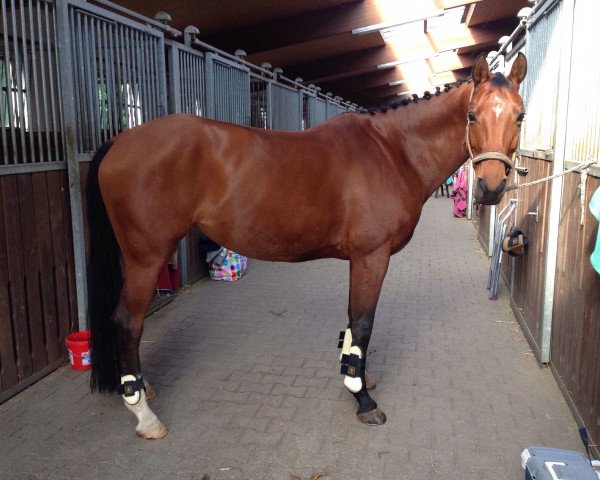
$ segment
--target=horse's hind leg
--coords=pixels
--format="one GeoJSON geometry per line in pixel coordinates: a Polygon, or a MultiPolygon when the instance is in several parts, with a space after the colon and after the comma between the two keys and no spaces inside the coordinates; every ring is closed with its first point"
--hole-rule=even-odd
{"type": "Polygon", "coordinates": [[[127,408],[137,417],[138,423],[136,433],[140,436],[147,439],[156,439],[164,437],[168,432],[166,428],[148,407],[147,400],[152,390],[146,391],[147,382],[142,379],[139,352],[139,347],[143,330],[143,322],[146,310],[154,292],[162,263],[158,260],[142,266],[126,259],[125,266],[125,282],[121,298],[114,317],[117,327],[117,339],[121,376],[121,385],[120,392],[127,408]]]}
{"type": "Polygon", "coordinates": [[[361,421],[370,425],[380,425],[386,422],[386,416],[377,406],[376,402],[369,396],[365,370],[367,350],[372,331],[376,307],[384,277],[387,271],[389,260],[389,249],[383,247],[369,255],[352,257],[350,267],[350,300],[349,304],[350,330],[346,335],[344,342],[342,362],[342,373],[345,374],[344,383],[357,400],[359,405],[357,415],[361,421]]]}

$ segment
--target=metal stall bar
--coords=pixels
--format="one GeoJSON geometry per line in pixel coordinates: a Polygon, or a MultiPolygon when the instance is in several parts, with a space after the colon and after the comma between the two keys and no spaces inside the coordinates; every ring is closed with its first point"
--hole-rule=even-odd
{"type": "MultiPolygon", "coordinates": [[[[170,113],[179,113],[184,112],[199,115],[205,114],[205,82],[203,62],[205,55],[186,46],[174,42],[166,41],[169,70],[169,107],[170,113]]],[[[179,270],[181,285],[187,285],[189,278],[188,261],[189,263],[188,238],[187,234],[179,243],[179,251],[180,263],[179,270]]]]}
{"type": "Polygon", "coordinates": [[[119,132],[119,113],[122,103],[122,97],[120,93],[120,87],[121,83],[120,76],[120,60],[118,54],[119,51],[115,36],[115,25],[111,23],[108,26],[108,39],[110,74],[111,96],[115,99],[115,103],[111,107],[112,112],[111,119],[111,138],[119,132]]]}
{"type": "MultiPolygon", "coordinates": [[[[2,89],[5,81],[7,90],[6,101],[3,100],[4,96],[0,94],[0,116],[2,122],[1,129],[2,150],[3,154],[2,161],[2,165],[8,164],[8,140],[4,123],[5,116],[9,114],[10,110],[9,79],[8,61],[9,57],[6,53],[8,46],[7,18],[3,14],[2,21],[3,38],[5,50],[5,59],[3,63],[0,63],[0,89],[2,89]]],[[[1,11],[5,11],[5,0],[2,0],[0,5],[1,11]]],[[[8,124],[12,124],[10,120],[8,124]]]]}
{"type": "Polygon", "coordinates": [[[103,42],[102,28],[105,22],[99,19],[95,21],[95,32],[93,32],[97,40],[97,47],[95,50],[96,62],[98,70],[97,80],[98,84],[96,101],[98,105],[99,123],[99,131],[100,139],[98,146],[102,144],[107,140],[108,134],[108,116],[107,114],[109,101],[108,84],[108,73],[107,75],[108,66],[105,61],[106,46],[103,42]]]}
{"type": "Polygon", "coordinates": [[[56,6],[49,11],[49,6],[47,2],[45,5],[46,11],[45,21],[46,20],[47,45],[49,76],[49,82],[52,125],[53,133],[53,140],[55,157],[59,160],[67,160],[59,156],[65,155],[64,145],[65,137],[60,135],[64,131],[62,122],[63,120],[61,105],[59,98],[60,93],[59,78],[59,60],[57,50],[58,43],[57,22],[58,24],[56,6]],[[50,48],[51,44],[55,46],[55,49],[50,48]],[[50,19],[52,19],[52,26],[50,26],[50,19]]]}
{"type": "MultiPolygon", "coordinates": [[[[550,359],[550,346],[554,299],[557,256],[563,182],[563,175],[552,180],[548,212],[547,246],[545,262],[545,275],[543,289],[540,353],[540,363],[548,363],[550,359]]],[[[552,175],[561,173],[564,169],[567,146],[567,136],[571,74],[571,54],[573,42],[573,29],[575,0],[563,0],[560,22],[561,49],[558,87],[563,94],[559,96],[556,110],[557,117],[565,120],[556,124],[555,145],[555,152],[552,175]]]]}
{"type": "Polygon", "coordinates": [[[296,131],[301,129],[302,112],[300,99],[301,95],[298,90],[276,83],[272,83],[271,92],[272,128],[279,130],[296,131]]]}
{"type": "Polygon", "coordinates": [[[275,86],[274,82],[270,81],[269,80],[266,84],[266,102],[267,128],[270,129],[274,129],[274,114],[275,114],[274,109],[274,91],[275,86]]]}
{"type": "MultiPolygon", "coordinates": [[[[19,163],[16,158],[17,143],[16,136],[16,129],[13,120],[14,111],[16,110],[12,93],[13,75],[13,70],[11,67],[11,59],[9,47],[8,24],[8,15],[3,16],[3,26],[5,69],[5,77],[7,92],[6,98],[8,105],[8,109],[7,113],[9,126],[11,134],[11,143],[14,161],[10,161],[8,157],[5,157],[5,164],[14,163],[19,163]]],[[[8,12],[6,5],[6,0],[1,0],[2,12],[8,12]]]]}
{"type": "Polygon", "coordinates": [[[55,106],[58,90],[53,88],[57,69],[53,53],[55,43],[54,7],[53,3],[29,0],[16,0],[12,2],[1,0],[0,4],[3,14],[1,18],[3,51],[0,66],[0,82],[5,93],[0,97],[0,110],[2,117],[2,131],[0,135],[0,166],[8,168],[2,168],[0,174],[11,174],[43,170],[47,168],[56,169],[65,168],[64,164],[48,165],[56,160],[63,160],[57,156],[60,151],[59,128],[56,128],[56,139],[53,152],[51,141],[52,126],[50,120],[53,113],[55,120],[60,121],[60,112],[50,111],[50,106],[55,106]]]}
{"type": "MultiPolygon", "coordinates": [[[[71,9],[70,14],[72,41],[75,59],[80,59],[84,58],[83,42],[82,37],[82,19],[80,15],[71,9]]],[[[84,87],[85,83],[85,69],[83,61],[79,60],[75,62],[80,66],[74,69],[74,81],[76,92],[77,102],[82,106],[86,104],[87,100],[86,92],[84,87]]],[[[89,134],[91,130],[89,126],[88,119],[85,115],[87,108],[83,107],[76,110],[79,125],[78,132],[78,151],[82,151],[84,145],[88,145],[90,142],[89,134]]]]}
{"type": "Polygon", "coordinates": [[[209,118],[214,118],[215,113],[214,110],[215,87],[214,76],[214,65],[212,59],[214,54],[207,52],[205,56],[205,81],[206,103],[206,116],[209,118]]]}
{"type": "MultiPolygon", "coordinates": [[[[540,363],[546,363],[550,362],[550,339],[552,328],[552,319],[554,307],[554,290],[556,274],[556,261],[558,254],[558,239],[563,183],[563,175],[552,180],[548,211],[547,249],[545,262],[544,293],[542,304],[542,312],[540,350],[540,363]]],[[[573,42],[573,22],[575,6],[575,0],[563,0],[560,13],[560,59],[558,87],[563,94],[558,96],[556,108],[556,117],[568,120],[571,73],[571,53],[573,42]]],[[[552,174],[561,173],[564,169],[567,150],[567,135],[568,121],[556,122],[554,162],[552,164],[552,174]]]]}
{"type": "Polygon", "coordinates": [[[251,125],[258,128],[266,129],[271,128],[271,113],[269,107],[269,98],[270,82],[264,77],[260,75],[252,74],[250,81],[251,109],[251,125]]]}
{"type": "Polygon", "coordinates": [[[13,37],[16,39],[12,42],[14,51],[14,62],[12,66],[14,70],[12,78],[16,80],[16,88],[11,86],[11,93],[16,90],[16,110],[14,111],[15,119],[14,117],[15,126],[18,125],[21,148],[21,154],[18,163],[27,163],[27,156],[25,134],[26,127],[25,98],[23,89],[24,83],[21,70],[21,61],[19,51],[18,32],[15,5],[15,1],[10,2],[13,37]]]}
{"type": "MultiPolygon", "coordinates": [[[[27,9],[29,13],[29,35],[31,47],[31,71],[33,79],[33,95],[29,97],[34,99],[30,104],[34,109],[35,115],[35,127],[32,125],[30,129],[32,141],[34,128],[37,128],[37,147],[39,154],[37,162],[44,162],[43,151],[42,132],[40,118],[40,101],[38,78],[38,66],[37,57],[35,49],[36,40],[35,35],[35,31],[33,27],[33,19],[35,11],[33,8],[32,0],[28,0],[27,9]]],[[[35,154],[32,159],[32,162],[36,162],[35,154]]],[[[31,89],[32,86],[30,81],[29,88],[31,89]]],[[[34,151],[32,144],[31,151],[34,151]]],[[[26,31],[24,27],[23,29],[24,33],[26,31]]]]}
{"type": "Polygon", "coordinates": [[[133,60],[131,44],[130,31],[129,27],[119,24],[122,37],[122,42],[124,50],[126,78],[126,82],[124,85],[124,91],[126,107],[125,121],[122,127],[124,129],[130,128],[132,125],[132,118],[134,118],[136,114],[134,103],[136,88],[135,72],[133,64],[133,60]]]}
{"type": "Polygon", "coordinates": [[[64,130],[66,142],[66,151],[71,211],[73,242],[78,324],[81,331],[87,329],[87,292],[86,259],[79,162],[77,156],[77,138],[76,134],[77,126],[76,111],[75,84],[73,74],[74,69],[72,51],[70,28],[68,0],[56,0],[56,26],[58,41],[58,55],[61,67],[60,87],[64,119],[64,130]]]}
{"type": "Polygon", "coordinates": [[[207,52],[205,57],[207,112],[207,117],[248,126],[251,120],[250,107],[250,73],[248,68],[235,62],[223,58],[211,52],[207,52]]]}

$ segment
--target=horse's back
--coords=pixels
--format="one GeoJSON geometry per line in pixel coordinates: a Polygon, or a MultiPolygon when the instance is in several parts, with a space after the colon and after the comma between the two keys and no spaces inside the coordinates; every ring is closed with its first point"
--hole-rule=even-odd
{"type": "MultiPolygon", "coordinates": [[[[213,121],[190,115],[172,115],[149,122],[117,136],[100,172],[103,194],[111,198],[126,211],[115,214],[144,230],[154,230],[168,218],[168,230],[176,236],[182,236],[192,223],[197,224],[201,231],[217,242],[252,257],[274,260],[294,260],[333,256],[346,257],[353,241],[349,224],[373,221],[373,210],[381,207],[373,197],[389,202],[393,180],[376,157],[367,165],[370,144],[354,145],[353,123],[345,119],[302,132],[277,132],[213,121]]],[[[363,231],[370,230],[365,223],[363,231]]]]}

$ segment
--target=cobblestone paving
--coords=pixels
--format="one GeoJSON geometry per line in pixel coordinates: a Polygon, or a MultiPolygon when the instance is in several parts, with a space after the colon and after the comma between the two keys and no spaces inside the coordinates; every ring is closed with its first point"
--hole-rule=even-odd
{"type": "Polygon", "coordinates": [[[389,417],[384,427],[368,427],[357,421],[355,399],[344,389],[338,363],[337,335],[346,325],[348,263],[332,259],[295,265],[250,261],[248,275],[235,285],[202,280],[146,321],[142,360],[146,377],[160,393],[150,404],[171,432],[160,441],[143,441],[134,435],[135,420],[116,396],[89,395],[87,373],[78,373],[65,366],[0,406],[0,479],[163,479],[290,479],[292,473],[303,480],[323,472],[323,479],[521,479],[520,450],[532,444],[580,450],[576,425],[549,370],[539,368],[509,308],[506,289],[501,290],[498,302],[488,301],[485,288],[488,264],[469,222],[453,218],[448,198],[432,199],[426,204],[418,230],[408,247],[393,258],[380,300],[367,367],[379,384],[372,395],[389,417]]]}

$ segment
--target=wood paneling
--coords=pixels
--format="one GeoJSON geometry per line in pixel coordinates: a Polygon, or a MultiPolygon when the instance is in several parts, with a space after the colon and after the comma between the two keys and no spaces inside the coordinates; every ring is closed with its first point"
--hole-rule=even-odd
{"type": "MultiPolygon", "coordinates": [[[[511,285],[511,268],[509,259],[512,258],[506,254],[503,254],[501,266],[501,274],[510,291],[511,285]]],[[[501,201],[497,206],[496,210],[498,214],[506,207],[510,199],[516,198],[516,190],[511,190],[504,195],[501,201]]],[[[507,223],[507,233],[510,227],[511,222],[510,219],[507,223]]],[[[500,283],[499,292],[503,287],[501,283],[500,283]]],[[[493,219],[494,223],[497,220],[493,219]]]]}
{"type": "Polygon", "coordinates": [[[564,184],[558,247],[558,259],[556,267],[556,276],[554,310],[551,344],[551,362],[563,383],[578,411],[596,442],[600,440],[600,275],[592,268],[589,258],[595,246],[596,236],[598,232],[598,223],[589,212],[588,206],[591,196],[600,185],[600,178],[588,177],[585,205],[586,211],[585,225],[580,225],[580,195],[579,191],[580,175],[571,173],[565,177],[564,184]]]}
{"type": "Polygon", "coordinates": [[[478,232],[478,239],[480,243],[486,254],[489,254],[488,249],[489,228],[490,220],[490,207],[485,205],[475,205],[473,212],[472,219],[475,226],[478,232]]]}
{"type": "Polygon", "coordinates": [[[191,284],[206,276],[208,273],[208,268],[205,259],[205,252],[202,252],[198,241],[199,233],[196,228],[192,228],[188,233],[186,237],[187,244],[188,262],[187,261],[188,274],[187,283],[191,284]]]}
{"type": "Polygon", "coordinates": [[[16,175],[5,175],[0,177],[0,357],[2,367],[0,371],[0,393],[13,389],[35,374],[66,357],[65,339],[76,324],[70,214],[66,170],[56,170],[16,175]]]}
{"type": "MultiPolygon", "coordinates": [[[[524,255],[515,257],[508,257],[511,266],[514,270],[514,283],[511,287],[511,302],[516,315],[523,321],[530,332],[535,343],[539,350],[541,335],[541,328],[543,289],[545,274],[545,265],[547,225],[548,199],[550,182],[544,183],[518,190],[516,194],[518,199],[518,206],[515,213],[507,226],[507,233],[512,225],[516,225],[529,238],[529,244],[524,255]],[[527,214],[536,210],[537,207],[539,212],[537,224],[534,216],[527,214]]],[[[521,178],[519,183],[524,183],[539,179],[551,174],[552,164],[546,161],[523,157],[519,165],[529,168],[529,175],[521,178]]]]}

